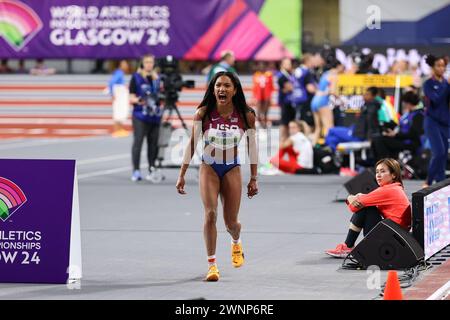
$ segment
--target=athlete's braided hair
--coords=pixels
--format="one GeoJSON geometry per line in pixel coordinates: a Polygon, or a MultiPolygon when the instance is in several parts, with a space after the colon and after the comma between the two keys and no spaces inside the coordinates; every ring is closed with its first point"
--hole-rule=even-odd
{"type": "Polygon", "coordinates": [[[249,126],[246,115],[247,112],[251,112],[255,114],[254,110],[247,105],[245,97],[241,83],[239,79],[235,73],[226,71],[222,71],[215,74],[209,83],[207,90],[202,101],[198,107],[199,108],[206,106],[206,111],[202,119],[202,122],[206,117],[210,118],[211,113],[217,106],[217,101],[214,92],[214,87],[216,82],[219,77],[223,76],[227,76],[231,80],[233,84],[236,89],[236,94],[232,98],[233,105],[236,107],[241,114],[244,120],[246,127],[249,128],[249,126]]]}

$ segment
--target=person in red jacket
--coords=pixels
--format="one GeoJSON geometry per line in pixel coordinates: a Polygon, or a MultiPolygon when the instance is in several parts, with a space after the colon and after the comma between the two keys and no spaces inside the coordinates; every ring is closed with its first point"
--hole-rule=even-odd
{"type": "Polygon", "coordinates": [[[268,117],[267,117],[271,102],[272,93],[274,89],[273,80],[273,75],[271,71],[267,70],[266,64],[264,62],[260,62],[258,66],[258,70],[254,73],[253,78],[253,97],[256,103],[257,114],[257,118],[262,128],[267,128],[268,117]]]}
{"type": "Polygon", "coordinates": [[[411,206],[403,187],[400,164],[395,160],[390,158],[386,158],[376,162],[376,179],[379,187],[373,191],[367,194],[350,195],[347,199],[347,205],[349,209],[353,214],[349,228],[348,234],[344,243],[337,245],[336,249],[327,250],[326,253],[331,256],[339,258],[344,258],[351,252],[360,233],[362,230],[365,237],[382,219],[389,219],[398,224],[406,230],[409,230],[411,226],[411,206]]]}

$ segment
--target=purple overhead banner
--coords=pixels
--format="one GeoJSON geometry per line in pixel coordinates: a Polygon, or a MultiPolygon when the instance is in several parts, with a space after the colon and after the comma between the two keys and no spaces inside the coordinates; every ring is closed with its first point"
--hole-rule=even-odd
{"type": "MultiPolygon", "coordinates": [[[[4,56],[43,58],[94,58],[137,57],[149,52],[159,55],[164,55],[170,52],[182,52],[186,49],[181,41],[171,41],[176,34],[184,31],[194,34],[198,26],[193,20],[185,18],[187,13],[193,16],[193,12],[189,12],[188,5],[170,6],[176,1],[140,0],[133,1],[107,0],[92,1],[74,0],[0,0],[0,19],[5,22],[0,22],[3,27],[1,34],[7,45],[0,45],[0,56],[4,56]],[[182,29],[176,30],[170,26],[172,20],[190,21],[190,26],[177,23],[182,29]]],[[[179,0],[179,4],[188,2],[179,0]]]]}
{"type": "Polygon", "coordinates": [[[131,1],[117,0],[100,0],[94,1],[76,0],[0,0],[0,58],[137,58],[149,53],[159,57],[167,55],[193,60],[216,59],[224,49],[234,49],[237,59],[278,59],[286,55],[292,55],[281,40],[271,31],[269,25],[257,14],[266,0],[135,0],[131,1]]]}
{"type": "Polygon", "coordinates": [[[78,193],[74,160],[18,160],[0,159],[0,282],[43,283],[67,283],[69,278],[75,278],[71,274],[78,273],[77,278],[81,278],[81,260],[78,193]]]}

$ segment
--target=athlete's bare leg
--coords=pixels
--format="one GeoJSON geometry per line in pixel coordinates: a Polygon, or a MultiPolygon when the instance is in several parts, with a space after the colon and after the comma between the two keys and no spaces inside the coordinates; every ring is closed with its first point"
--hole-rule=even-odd
{"type": "Polygon", "coordinates": [[[218,197],[220,189],[220,180],[213,168],[207,164],[203,163],[200,165],[199,182],[200,192],[204,208],[204,238],[206,246],[207,254],[209,256],[215,255],[216,248],[217,232],[216,224],[217,218],[218,197]]]}
{"type": "Polygon", "coordinates": [[[314,123],[314,127],[313,138],[312,144],[315,145],[320,138],[322,127],[321,119],[319,113],[320,112],[313,112],[314,123]]]}
{"type": "Polygon", "coordinates": [[[270,100],[265,100],[261,102],[261,108],[263,115],[264,128],[267,128],[268,116],[268,112],[270,105],[270,100]]]}
{"type": "Polygon", "coordinates": [[[262,128],[265,128],[264,124],[264,120],[263,103],[262,101],[257,101],[256,105],[257,115],[257,119],[260,124],[262,128]]]}
{"type": "Polygon", "coordinates": [[[330,107],[319,108],[319,113],[323,128],[322,127],[322,132],[325,138],[330,128],[331,129],[334,126],[333,111],[330,107]]]}
{"type": "Polygon", "coordinates": [[[220,194],[223,207],[223,214],[225,225],[228,231],[234,240],[238,240],[240,236],[241,226],[238,217],[240,206],[242,191],[242,179],[241,175],[240,166],[236,166],[228,172],[225,175],[222,179],[221,184],[220,194]]]}

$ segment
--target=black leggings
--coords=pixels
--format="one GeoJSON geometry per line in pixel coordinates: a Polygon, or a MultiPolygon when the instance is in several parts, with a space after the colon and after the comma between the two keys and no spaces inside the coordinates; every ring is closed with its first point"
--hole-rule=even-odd
{"type": "Polygon", "coordinates": [[[350,221],[357,227],[363,229],[363,235],[365,236],[383,219],[379,211],[376,207],[372,206],[370,207],[366,207],[361,209],[355,213],[353,215],[350,221]]]}
{"type": "Polygon", "coordinates": [[[132,161],[134,170],[140,170],[140,161],[142,146],[145,137],[147,140],[147,155],[149,167],[154,166],[158,151],[158,140],[160,123],[148,123],[140,120],[133,117],[132,122],[133,123],[134,139],[132,147],[132,161]]]}
{"type": "Polygon", "coordinates": [[[403,140],[393,137],[389,137],[384,136],[378,137],[373,139],[372,143],[372,147],[374,151],[376,160],[379,160],[383,158],[393,158],[397,159],[400,151],[409,150],[413,152],[416,150],[416,146],[410,144],[406,144],[403,140]]]}

